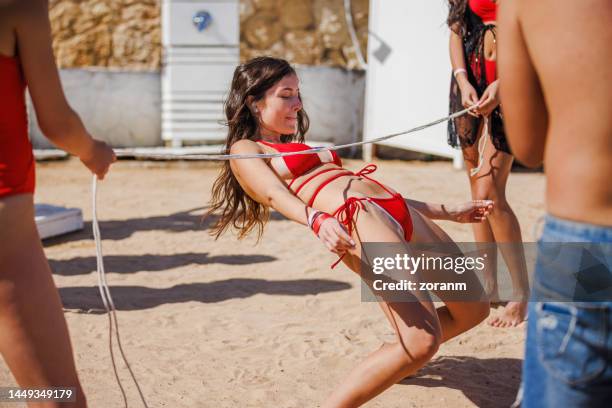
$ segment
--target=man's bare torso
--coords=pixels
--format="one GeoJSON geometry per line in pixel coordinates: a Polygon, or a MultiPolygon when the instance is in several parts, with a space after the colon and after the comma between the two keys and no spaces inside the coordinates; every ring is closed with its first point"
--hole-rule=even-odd
{"type": "Polygon", "coordinates": [[[537,72],[548,110],[548,131],[544,156],[544,164],[547,177],[547,210],[552,214],[563,218],[603,225],[612,225],[612,0],[547,0],[529,1],[523,0],[518,9],[521,28],[534,66],[537,72]]]}

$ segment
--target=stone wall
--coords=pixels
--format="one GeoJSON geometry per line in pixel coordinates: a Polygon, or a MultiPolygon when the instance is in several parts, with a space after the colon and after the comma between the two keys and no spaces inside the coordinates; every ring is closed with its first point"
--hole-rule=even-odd
{"type": "MultiPolygon", "coordinates": [[[[351,69],[360,69],[346,23],[343,0],[240,0],[241,38],[241,57],[243,61],[259,55],[269,55],[284,58],[295,64],[336,66],[351,69]]],[[[353,21],[362,50],[362,55],[366,55],[369,4],[369,0],[351,0],[353,21]]]]}
{"type": "MultiPolygon", "coordinates": [[[[50,12],[56,57],[60,68],[95,67],[113,67],[128,70],[155,70],[160,68],[161,54],[160,0],[50,0],[50,12]]],[[[270,55],[285,58],[294,64],[335,66],[350,69],[360,68],[347,28],[343,0],[240,0],[241,42],[241,57],[243,61],[258,55],[270,55]]],[[[366,54],[369,0],[351,0],[353,20],[362,49],[362,54],[366,54]]]]}
{"type": "Polygon", "coordinates": [[[155,70],[160,68],[161,49],[160,0],[49,0],[50,16],[54,41],[53,45],[58,64],[61,68],[94,67],[115,67],[127,70],[155,70]]]}

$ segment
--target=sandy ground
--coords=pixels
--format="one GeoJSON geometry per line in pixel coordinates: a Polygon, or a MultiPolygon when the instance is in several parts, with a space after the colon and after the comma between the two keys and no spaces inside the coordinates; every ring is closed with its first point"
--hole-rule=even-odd
{"type": "MultiPolygon", "coordinates": [[[[229,234],[216,241],[206,233],[207,225],[200,222],[218,168],[212,163],[119,162],[99,189],[99,212],[108,280],[117,306],[124,348],[151,407],[316,407],[353,366],[391,336],[391,328],[376,304],[360,302],[360,280],[343,266],[329,270],[334,259],[307,229],[274,213],[261,242],[256,246],[254,237],[239,241],[229,234]]],[[[39,164],[37,201],[83,209],[86,230],[44,243],[66,311],[79,371],[91,407],[120,407],[123,403],[109,362],[107,316],[98,312],[102,307],[97,287],[95,254],[91,231],[91,178],[76,160],[39,164]]],[[[365,406],[370,407],[435,407],[510,406],[519,386],[524,328],[496,329],[483,324],[442,346],[434,360],[413,377],[393,387],[365,406]]],[[[469,199],[466,173],[453,170],[449,162],[418,162],[380,161],[376,176],[411,198],[441,202],[457,202],[469,199]]],[[[543,214],[544,177],[538,173],[514,172],[509,179],[508,196],[520,221],[525,241],[533,241],[532,231],[538,217],[543,214]]],[[[472,241],[470,226],[443,222],[442,227],[457,241],[472,241]]],[[[15,384],[6,367],[0,360],[0,386],[15,384]]],[[[131,406],[139,406],[134,386],[127,384],[131,406]]],[[[359,169],[364,163],[347,160],[347,168],[359,169]]],[[[128,381],[127,370],[121,370],[123,380],[128,381]]]]}

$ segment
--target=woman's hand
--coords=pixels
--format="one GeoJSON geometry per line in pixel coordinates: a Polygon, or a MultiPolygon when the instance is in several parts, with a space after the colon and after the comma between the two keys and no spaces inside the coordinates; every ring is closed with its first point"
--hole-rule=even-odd
{"type": "Polygon", "coordinates": [[[102,141],[92,139],[92,143],[88,151],[79,158],[85,166],[101,180],[104,178],[111,164],[116,161],[116,157],[112,148],[102,141]]]}
{"type": "Polygon", "coordinates": [[[447,212],[449,220],[461,223],[475,223],[484,221],[486,218],[493,210],[494,202],[490,200],[474,200],[461,204],[448,206],[444,206],[444,210],[447,212]]]}
{"type": "Polygon", "coordinates": [[[322,222],[319,231],[318,237],[330,251],[340,256],[350,249],[354,248],[356,244],[336,218],[330,217],[322,222]]]}
{"type": "MultiPolygon", "coordinates": [[[[463,107],[468,108],[478,103],[478,98],[477,93],[474,87],[466,80],[460,87],[462,102],[463,107]]],[[[468,112],[468,114],[472,115],[477,117],[479,115],[475,112],[479,109],[475,109],[468,112]]]]}
{"type": "Polygon", "coordinates": [[[486,117],[490,115],[493,110],[498,107],[500,103],[499,94],[499,80],[496,80],[489,85],[486,89],[478,102],[479,107],[475,110],[480,114],[486,117]]]}

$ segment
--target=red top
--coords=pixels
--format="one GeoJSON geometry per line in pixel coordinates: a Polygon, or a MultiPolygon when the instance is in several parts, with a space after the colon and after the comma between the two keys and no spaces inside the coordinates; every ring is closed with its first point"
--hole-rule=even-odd
{"type": "Polygon", "coordinates": [[[483,22],[496,21],[496,17],[497,5],[491,0],[469,0],[469,6],[471,10],[481,18],[483,22]]]}
{"type": "MultiPolygon", "coordinates": [[[[284,156],[283,159],[287,167],[290,171],[294,178],[302,175],[312,169],[322,164],[322,162],[318,154],[313,153],[311,154],[305,154],[290,156],[284,156]]],[[[272,143],[261,140],[258,141],[273,148],[280,152],[294,152],[308,150],[313,148],[303,143],[272,143]]],[[[335,151],[332,150],[331,152],[334,163],[341,167],[342,163],[340,158],[335,151]]]]}
{"type": "Polygon", "coordinates": [[[33,193],[35,185],[35,163],[32,151],[32,146],[29,140],[25,96],[25,82],[18,57],[9,57],[0,55],[0,106],[0,198],[16,194],[33,193]]]}

